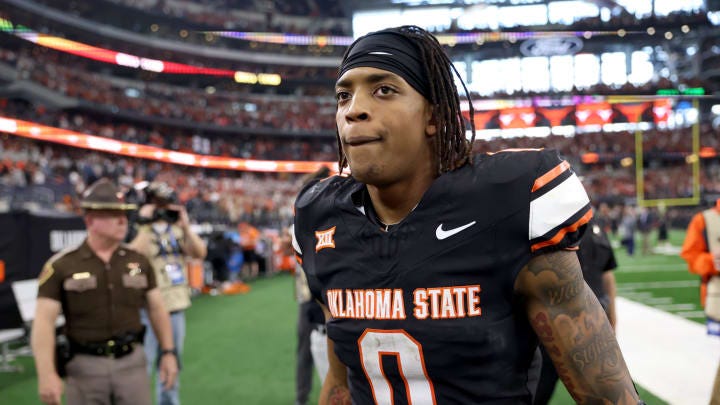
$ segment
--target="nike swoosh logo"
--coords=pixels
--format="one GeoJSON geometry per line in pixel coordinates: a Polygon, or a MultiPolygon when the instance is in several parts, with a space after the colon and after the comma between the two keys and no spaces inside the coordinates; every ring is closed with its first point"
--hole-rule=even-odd
{"type": "Polygon", "coordinates": [[[436,230],[436,236],[438,240],[442,240],[452,236],[476,224],[476,220],[462,226],[447,230],[442,230],[442,224],[439,225],[436,230]]]}

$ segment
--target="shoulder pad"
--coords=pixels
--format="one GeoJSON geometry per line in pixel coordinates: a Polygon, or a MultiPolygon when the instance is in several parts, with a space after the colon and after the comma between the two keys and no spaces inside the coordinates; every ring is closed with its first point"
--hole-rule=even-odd
{"type": "Polygon", "coordinates": [[[481,168],[482,176],[487,178],[491,183],[506,183],[522,179],[528,179],[534,176],[537,169],[539,160],[546,151],[541,149],[509,149],[496,152],[491,152],[477,156],[475,166],[481,168]]]}
{"type": "Polygon", "coordinates": [[[322,196],[326,196],[336,190],[348,181],[349,177],[343,177],[335,175],[321,180],[314,180],[305,185],[298,195],[295,205],[297,210],[311,204],[322,196]]]}

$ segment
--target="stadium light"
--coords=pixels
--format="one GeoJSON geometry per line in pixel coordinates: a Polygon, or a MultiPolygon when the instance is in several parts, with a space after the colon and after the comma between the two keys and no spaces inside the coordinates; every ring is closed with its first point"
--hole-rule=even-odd
{"type": "Polygon", "coordinates": [[[237,83],[250,84],[255,84],[258,82],[258,78],[255,74],[247,72],[237,71],[234,75],[234,79],[237,83]]]}
{"type": "MultiPolygon", "coordinates": [[[[110,64],[166,74],[177,74],[225,77],[234,77],[238,83],[255,84],[259,82],[256,73],[246,72],[238,72],[228,69],[220,69],[196,66],[142,57],[97,47],[55,36],[39,33],[20,25],[14,24],[6,19],[0,18],[0,31],[10,34],[43,47],[110,64]],[[237,81],[238,76],[242,79],[237,81]]],[[[267,76],[261,84],[276,86],[280,84],[282,78],[277,74],[263,74],[267,76]]]]}
{"type": "Polygon", "coordinates": [[[280,84],[281,82],[281,76],[277,74],[269,74],[261,73],[257,75],[259,84],[266,85],[276,86],[280,84]]]}
{"type": "Polygon", "coordinates": [[[633,158],[629,157],[626,157],[620,160],[621,167],[628,167],[632,166],[634,162],[633,158]]]}

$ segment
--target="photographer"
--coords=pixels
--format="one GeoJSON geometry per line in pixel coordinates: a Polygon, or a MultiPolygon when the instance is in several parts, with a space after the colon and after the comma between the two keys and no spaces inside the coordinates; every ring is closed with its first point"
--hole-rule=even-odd
{"type": "MultiPolygon", "coordinates": [[[[203,259],[207,253],[206,244],[191,230],[188,215],[184,206],[177,203],[174,191],[164,183],[152,183],[147,187],[145,204],[140,208],[136,235],[130,246],[147,256],[155,269],[157,284],[162,294],[166,308],[170,311],[174,343],[179,359],[182,355],[185,332],[185,318],[184,311],[191,305],[186,258],[203,259]]],[[[145,350],[148,362],[148,371],[151,375],[156,366],[160,352],[157,339],[149,330],[145,337],[145,350]]],[[[179,404],[179,377],[169,390],[156,383],[158,405],[179,404]]],[[[143,316],[143,321],[147,321],[147,317],[143,316]]]]}

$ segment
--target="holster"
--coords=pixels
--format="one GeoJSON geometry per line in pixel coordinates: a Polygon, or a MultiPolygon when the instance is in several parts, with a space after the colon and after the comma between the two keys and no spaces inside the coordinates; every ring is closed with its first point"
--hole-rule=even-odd
{"type": "Polygon", "coordinates": [[[59,376],[64,378],[67,374],[66,366],[72,358],[74,354],[71,349],[70,343],[67,338],[63,335],[58,335],[56,339],[55,352],[55,362],[56,370],[59,376]]]}

